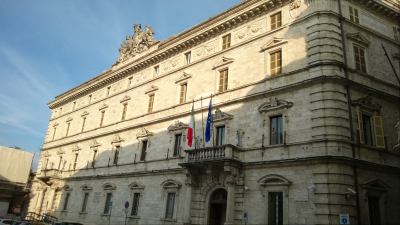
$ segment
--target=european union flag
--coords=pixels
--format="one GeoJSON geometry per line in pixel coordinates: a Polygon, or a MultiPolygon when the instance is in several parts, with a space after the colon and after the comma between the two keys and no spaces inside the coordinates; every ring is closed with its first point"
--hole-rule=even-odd
{"type": "Polygon", "coordinates": [[[205,142],[209,142],[211,140],[212,130],[212,98],[210,98],[210,100],[208,110],[208,114],[206,123],[205,134],[205,142]]]}

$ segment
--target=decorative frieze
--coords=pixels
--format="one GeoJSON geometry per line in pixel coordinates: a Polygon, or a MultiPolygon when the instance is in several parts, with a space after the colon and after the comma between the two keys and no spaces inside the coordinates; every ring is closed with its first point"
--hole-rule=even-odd
{"type": "Polygon", "coordinates": [[[274,97],[275,98],[270,98],[269,101],[264,103],[258,107],[258,111],[261,113],[263,113],[271,111],[283,109],[287,109],[293,106],[293,103],[285,100],[274,97]]]}

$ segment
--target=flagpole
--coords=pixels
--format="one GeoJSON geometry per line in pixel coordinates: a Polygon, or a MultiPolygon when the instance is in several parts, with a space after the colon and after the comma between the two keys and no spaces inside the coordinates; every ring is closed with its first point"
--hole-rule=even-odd
{"type": "MultiPolygon", "coordinates": [[[[210,134],[211,132],[211,137],[213,141],[213,148],[215,145],[215,139],[213,133],[213,123],[212,110],[211,112],[211,123],[210,127],[211,131],[210,134]]],[[[212,109],[212,93],[210,96],[211,107],[212,109]]]]}
{"type": "Polygon", "coordinates": [[[203,109],[202,104],[202,95],[201,97],[201,111],[202,115],[201,113],[202,117],[202,127],[203,141],[202,140],[203,144],[203,149],[205,146],[205,137],[204,122],[203,110],[202,107],[203,109]]]}
{"type": "Polygon", "coordinates": [[[194,146],[195,150],[197,148],[196,146],[196,142],[195,129],[196,131],[195,127],[195,123],[194,112],[194,100],[193,98],[192,105],[193,120],[193,139],[195,143],[194,142],[194,146]]]}

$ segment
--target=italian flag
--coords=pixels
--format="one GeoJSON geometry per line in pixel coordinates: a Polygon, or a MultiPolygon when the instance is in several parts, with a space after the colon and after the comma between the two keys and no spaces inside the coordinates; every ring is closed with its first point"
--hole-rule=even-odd
{"type": "Polygon", "coordinates": [[[191,109],[189,125],[187,131],[187,140],[188,140],[187,142],[189,147],[192,147],[194,135],[194,102],[192,105],[192,109],[191,109]]]}

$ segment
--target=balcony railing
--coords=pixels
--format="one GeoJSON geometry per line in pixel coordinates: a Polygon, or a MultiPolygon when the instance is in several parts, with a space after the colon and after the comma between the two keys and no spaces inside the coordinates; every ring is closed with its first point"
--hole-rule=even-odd
{"type": "Polygon", "coordinates": [[[187,156],[186,163],[204,162],[221,161],[231,160],[236,161],[240,161],[240,151],[237,149],[232,145],[222,145],[220,146],[208,147],[204,148],[188,150],[186,150],[187,156]]]}
{"type": "Polygon", "coordinates": [[[45,169],[43,170],[42,170],[40,174],[39,173],[38,178],[45,181],[46,180],[60,178],[61,176],[61,171],[56,169],[45,169]]]}

